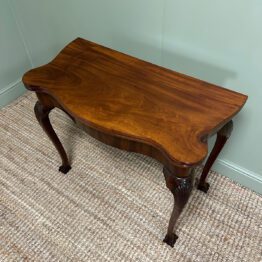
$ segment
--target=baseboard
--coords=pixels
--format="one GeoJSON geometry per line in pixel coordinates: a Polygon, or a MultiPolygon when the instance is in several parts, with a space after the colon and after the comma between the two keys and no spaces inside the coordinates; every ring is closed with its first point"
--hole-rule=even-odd
{"type": "Polygon", "coordinates": [[[20,96],[25,93],[26,89],[25,89],[21,79],[18,80],[10,84],[4,88],[2,89],[0,89],[0,108],[4,107],[5,106],[20,96]]]}
{"type": "Polygon", "coordinates": [[[218,159],[212,169],[223,175],[248,188],[260,194],[262,194],[262,173],[261,175],[259,174],[246,169],[231,162],[226,160],[218,159]]]}

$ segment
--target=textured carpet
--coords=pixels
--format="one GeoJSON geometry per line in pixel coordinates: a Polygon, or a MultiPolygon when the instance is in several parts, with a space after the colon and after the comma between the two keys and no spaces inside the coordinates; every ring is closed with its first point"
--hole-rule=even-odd
{"type": "Polygon", "coordinates": [[[173,203],[171,193],[166,189],[161,165],[153,159],[133,153],[124,152],[102,144],[74,126],[70,119],[57,109],[51,113],[51,119],[72,161],[72,169],[66,176],[58,172],[60,160],[53,146],[36,121],[32,111],[36,98],[31,94],[27,94],[0,112],[0,261],[163,261],[246,261],[251,262],[262,261],[261,249],[262,239],[262,197],[213,172],[209,179],[211,187],[207,195],[194,189],[192,196],[180,219],[177,232],[179,238],[173,249],[162,242],[167,226],[173,203]]]}

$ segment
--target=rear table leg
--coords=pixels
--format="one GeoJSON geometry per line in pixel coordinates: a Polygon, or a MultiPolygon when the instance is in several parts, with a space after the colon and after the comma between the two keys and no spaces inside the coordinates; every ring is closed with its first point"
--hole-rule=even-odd
{"type": "Polygon", "coordinates": [[[219,130],[217,134],[217,138],[213,149],[205,165],[200,178],[197,188],[202,191],[206,193],[207,193],[209,188],[209,184],[206,181],[207,176],[213,164],[217,158],[219,154],[223,148],[226,142],[230,136],[233,129],[233,122],[232,120],[226,124],[223,128],[219,130]]]}
{"type": "Polygon", "coordinates": [[[49,118],[49,114],[53,108],[54,107],[49,106],[45,106],[39,101],[37,101],[34,108],[35,114],[38,121],[41,126],[52,142],[56,148],[62,160],[62,166],[60,166],[59,171],[65,174],[71,169],[71,167],[69,163],[67,155],[62,145],[53,128],[50,122],[49,118]]]}

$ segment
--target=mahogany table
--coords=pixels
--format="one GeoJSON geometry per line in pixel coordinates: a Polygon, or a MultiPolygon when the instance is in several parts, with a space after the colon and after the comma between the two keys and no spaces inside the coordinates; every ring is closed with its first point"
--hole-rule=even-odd
{"type": "Polygon", "coordinates": [[[69,115],[75,122],[84,128],[90,135],[107,144],[124,150],[136,152],[153,157],[164,165],[163,171],[168,189],[173,193],[175,203],[164,242],[173,247],[177,237],[173,231],[177,220],[188,200],[193,187],[194,179],[194,168],[202,163],[208,154],[208,138],[217,133],[217,139],[214,147],[206,163],[197,188],[207,193],[209,186],[205,179],[211,167],[229,137],[233,127],[232,119],[240,110],[247,100],[247,96],[205,82],[138,59],[83,39],[77,38],[62,50],[58,56],[48,64],[32,70],[26,73],[23,78],[23,82],[28,90],[35,91],[38,98],[35,108],[36,118],[55,146],[62,159],[62,166],[58,169],[66,174],[71,168],[65,151],[49,121],[49,113],[55,107],[59,108],[69,115]]]}

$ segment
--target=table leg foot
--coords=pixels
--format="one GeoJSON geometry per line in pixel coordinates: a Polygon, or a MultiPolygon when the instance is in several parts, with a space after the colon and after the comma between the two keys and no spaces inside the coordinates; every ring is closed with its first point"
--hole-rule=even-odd
{"type": "Polygon", "coordinates": [[[205,182],[201,183],[203,184],[198,184],[197,189],[205,193],[207,193],[209,189],[210,186],[209,183],[205,182]]]}
{"type": "Polygon", "coordinates": [[[172,247],[174,247],[174,243],[175,245],[177,238],[178,240],[178,236],[177,235],[173,233],[173,234],[170,235],[166,235],[163,241],[165,243],[172,247]]]}
{"type": "Polygon", "coordinates": [[[63,173],[63,174],[67,174],[71,169],[71,166],[69,165],[65,166],[61,166],[59,167],[59,171],[63,173]]]}

